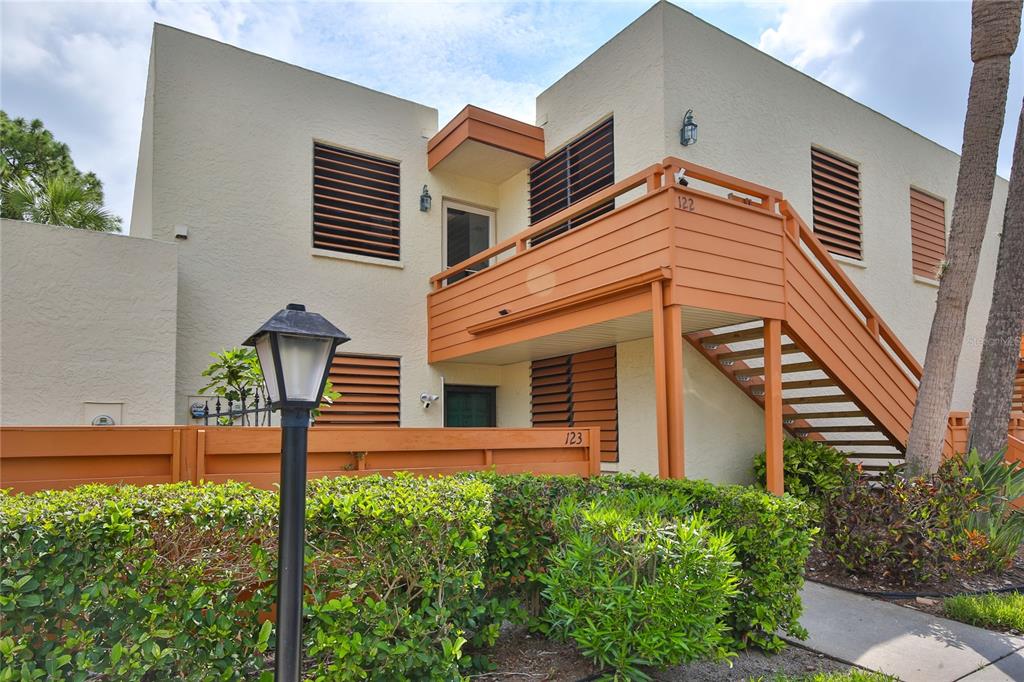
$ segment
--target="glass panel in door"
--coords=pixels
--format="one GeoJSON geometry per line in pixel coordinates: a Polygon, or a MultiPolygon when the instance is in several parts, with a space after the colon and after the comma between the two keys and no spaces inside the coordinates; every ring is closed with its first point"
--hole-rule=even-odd
{"type": "MultiPolygon", "coordinates": [[[[454,203],[445,203],[445,268],[453,266],[490,247],[493,241],[494,223],[494,212],[454,203]]],[[[453,282],[486,267],[489,263],[481,262],[447,280],[453,282]]]]}

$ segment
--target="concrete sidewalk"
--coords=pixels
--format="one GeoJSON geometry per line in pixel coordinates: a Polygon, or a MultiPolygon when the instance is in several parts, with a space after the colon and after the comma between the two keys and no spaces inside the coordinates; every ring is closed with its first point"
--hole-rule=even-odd
{"type": "Polygon", "coordinates": [[[1024,638],[1000,634],[904,607],[808,581],[801,595],[805,610],[800,622],[811,633],[806,641],[792,640],[806,647],[851,664],[892,675],[906,682],[952,682],[962,680],[966,682],[1024,682],[1024,638]]]}

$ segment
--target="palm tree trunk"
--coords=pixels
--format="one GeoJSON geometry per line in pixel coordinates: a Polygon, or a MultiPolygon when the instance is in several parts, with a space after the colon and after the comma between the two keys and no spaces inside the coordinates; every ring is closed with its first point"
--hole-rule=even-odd
{"type": "Polygon", "coordinates": [[[992,298],[974,396],[970,424],[969,447],[977,449],[984,458],[992,457],[1002,452],[1007,447],[1007,429],[1024,325],[1024,106],[1018,124],[992,298]]]}
{"type": "Polygon", "coordinates": [[[946,261],[942,274],[925,360],[906,451],[907,473],[918,474],[935,471],[940,463],[957,367],[966,324],[966,318],[991,205],[1009,79],[1010,57],[1015,50],[1020,30],[1022,0],[975,0],[972,6],[971,58],[974,63],[965,118],[963,142],[946,261]]]}

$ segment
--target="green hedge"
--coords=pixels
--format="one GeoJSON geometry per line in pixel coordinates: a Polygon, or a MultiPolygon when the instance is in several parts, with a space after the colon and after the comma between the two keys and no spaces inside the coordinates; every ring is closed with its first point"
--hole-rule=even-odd
{"type": "MultiPolygon", "coordinates": [[[[256,617],[270,610],[275,597],[277,495],[241,484],[203,485],[178,484],[140,488],[91,485],[72,490],[3,497],[0,553],[4,558],[4,578],[0,586],[0,665],[4,679],[167,679],[214,680],[256,679],[269,667],[268,650],[273,648],[272,626],[256,617]]],[[[311,482],[307,503],[307,602],[304,634],[311,675],[317,679],[452,679],[467,661],[461,650],[469,632],[496,635],[481,595],[485,540],[490,520],[490,486],[482,481],[455,478],[423,479],[401,476],[393,478],[337,478],[311,482]]]]}
{"type": "MultiPolygon", "coordinates": [[[[800,635],[798,589],[811,535],[805,506],[790,497],[777,498],[749,488],[626,476],[592,478],[473,475],[433,479],[406,476],[326,479],[310,483],[307,502],[307,596],[304,635],[310,674],[316,679],[452,679],[483,663],[462,651],[467,642],[484,647],[496,639],[501,622],[527,606],[536,616],[543,611],[538,576],[547,570],[560,539],[554,520],[556,508],[570,496],[595,501],[633,489],[639,499],[659,499],[657,513],[666,518],[687,518],[698,512],[714,532],[730,535],[738,563],[736,588],[726,616],[733,648],[754,644],[778,649],[777,629],[800,635]]],[[[0,555],[5,563],[0,588],[0,682],[10,679],[259,679],[269,667],[274,644],[272,627],[257,617],[268,612],[275,600],[277,494],[240,484],[194,486],[188,483],[138,488],[91,485],[72,490],[0,496],[0,555]]]]}
{"type": "Polygon", "coordinates": [[[593,478],[480,475],[495,488],[493,507],[495,516],[494,528],[488,540],[488,564],[489,586],[496,595],[523,603],[534,617],[543,611],[537,574],[545,570],[550,549],[560,541],[553,522],[553,510],[569,495],[592,500],[626,489],[662,496],[672,502],[663,513],[682,518],[699,511],[715,530],[730,533],[738,563],[738,591],[731,604],[727,620],[732,629],[734,649],[754,644],[768,650],[780,650],[785,644],[775,633],[781,631],[803,638],[807,632],[797,623],[803,607],[798,594],[803,584],[803,570],[815,530],[806,504],[790,496],[777,497],[746,486],[718,486],[701,480],[665,480],[646,476],[616,475],[593,478]]]}
{"type": "Polygon", "coordinates": [[[618,677],[634,680],[650,680],[641,667],[676,665],[701,659],[722,660],[729,656],[724,616],[735,589],[735,562],[729,534],[713,532],[698,513],[683,519],[663,513],[673,506],[670,499],[625,491],[586,502],[572,496],[561,503],[555,513],[555,522],[561,541],[552,551],[546,573],[539,575],[547,605],[543,618],[543,630],[550,636],[574,642],[583,654],[618,677]]]}

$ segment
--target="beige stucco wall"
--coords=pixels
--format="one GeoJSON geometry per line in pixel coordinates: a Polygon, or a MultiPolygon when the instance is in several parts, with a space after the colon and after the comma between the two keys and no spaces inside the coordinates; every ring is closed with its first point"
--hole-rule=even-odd
{"type": "MultiPolygon", "coordinates": [[[[923,361],[938,287],[914,279],[911,260],[909,190],[913,186],[945,199],[948,223],[954,197],[959,156],[670,4],[662,3],[663,23],[648,14],[640,20],[654,31],[663,30],[665,98],[664,151],[781,190],[809,225],[812,218],[809,150],[814,144],[860,164],[864,260],[858,264],[842,262],[847,273],[914,354],[923,361]],[[699,125],[699,144],[684,148],[678,142],[683,113],[692,108],[699,125]]],[[[970,409],[992,289],[1007,182],[998,178],[957,376],[953,409],[970,409]]]]}
{"type": "MultiPolygon", "coordinates": [[[[845,270],[913,353],[923,360],[937,291],[936,284],[914,279],[911,264],[909,189],[912,185],[946,199],[948,220],[952,207],[959,156],[670,4],[660,2],[537,98],[537,122],[544,127],[551,150],[609,113],[615,114],[616,177],[620,179],[666,156],[676,156],[781,190],[809,224],[811,220],[810,146],[818,145],[861,164],[864,261],[842,263],[845,270]],[[683,113],[692,108],[699,126],[699,144],[685,148],[678,142],[683,113]]],[[[688,475],[716,479],[749,477],[749,458],[756,440],[763,438],[763,414],[696,353],[686,348],[686,466],[688,475]]],[[[653,404],[641,389],[653,381],[646,342],[620,345],[620,446],[624,467],[650,471],[657,467],[654,458],[653,404]]],[[[999,178],[958,370],[953,409],[969,409],[989,304],[1007,182],[999,178]]]]}
{"type": "MultiPolygon", "coordinates": [[[[683,383],[685,468],[687,477],[705,479],[718,483],[750,483],[753,456],[764,449],[763,411],[687,343],[683,345],[684,379],[683,383]]],[[[603,464],[603,470],[658,473],[653,340],[649,338],[617,344],[617,363],[619,406],[620,462],[603,464]]]]}
{"type": "Polygon", "coordinates": [[[121,403],[125,424],[166,424],[173,420],[177,265],[174,245],[144,239],[0,219],[0,423],[7,425],[88,423],[87,412],[96,406],[85,403],[121,403]]]}
{"type": "MultiPolygon", "coordinates": [[[[403,426],[441,426],[443,415],[438,406],[424,410],[418,397],[424,392],[440,394],[445,370],[427,366],[425,328],[428,278],[442,269],[442,203],[448,198],[498,210],[498,231],[516,231],[505,218],[497,185],[426,170],[426,142],[438,127],[436,110],[160,25],[154,31],[147,114],[153,126],[144,126],[139,181],[153,183],[136,191],[152,197],[151,233],[155,239],[172,242],[175,226],[187,226],[189,239],[175,241],[179,265],[178,330],[176,380],[176,421],[184,420],[189,396],[198,388],[211,351],[235,345],[280,307],[293,300],[325,315],[351,336],[343,351],[401,356],[403,426]],[[314,139],[401,162],[401,262],[397,264],[314,255],[311,248],[312,148],[314,139]],[[419,194],[426,183],[434,200],[430,213],[419,211],[419,194]]],[[[461,377],[464,382],[495,386],[500,374],[481,370],[476,377],[461,377]]],[[[507,196],[525,192],[524,179],[516,177],[507,183],[507,196]]],[[[135,213],[131,230],[147,230],[146,215],[135,213]]],[[[523,426],[520,407],[501,420],[523,426]]]]}
{"type": "MultiPolygon", "coordinates": [[[[444,417],[439,405],[424,411],[418,397],[424,392],[441,394],[443,382],[498,386],[498,426],[529,426],[529,362],[501,367],[451,363],[427,365],[425,332],[427,279],[442,268],[442,204],[447,198],[497,210],[497,239],[510,236],[528,225],[528,173],[522,172],[497,185],[426,169],[426,142],[439,126],[436,110],[163,26],[155,27],[131,232],[163,241],[177,254],[179,276],[175,365],[176,421],[185,421],[188,396],[196,393],[210,351],[237,344],[283,304],[296,300],[325,315],[353,337],[343,350],[402,357],[402,425],[440,426],[444,417]],[[400,161],[402,258],[400,265],[313,254],[311,247],[311,176],[313,139],[400,161]],[[430,213],[418,211],[418,196],[425,183],[435,200],[430,213]],[[172,239],[177,226],[188,228],[188,240],[172,239]]],[[[668,4],[659,3],[537,98],[537,123],[543,126],[549,153],[611,113],[615,116],[615,165],[618,178],[673,154],[780,189],[810,221],[809,146],[818,144],[861,163],[865,261],[843,266],[914,352],[923,356],[936,289],[911,275],[908,190],[911,184],[952,201],[957,156],[668,4]],[[700,129],[700,143],[685,149],[677,143],[682,114],[693,107],[700,129]]],[[[763,413],[689,346],[684,350],[687,473],[717,481],[747,481],[751,455],[762,448],[763,413]]],[[[619,345],[620,469],[656,471],[653,378],[650,338],[619,345]]],[[[991,238],[985,248],[953,406],[969,405],[989,297],[996,244],[991,238]]],[[[998,181],[994,206],[1002,207],[1007,184],[998,181]]],[[[999,219],[995,214],[989,230],[995,235],[999,219]]]]}

